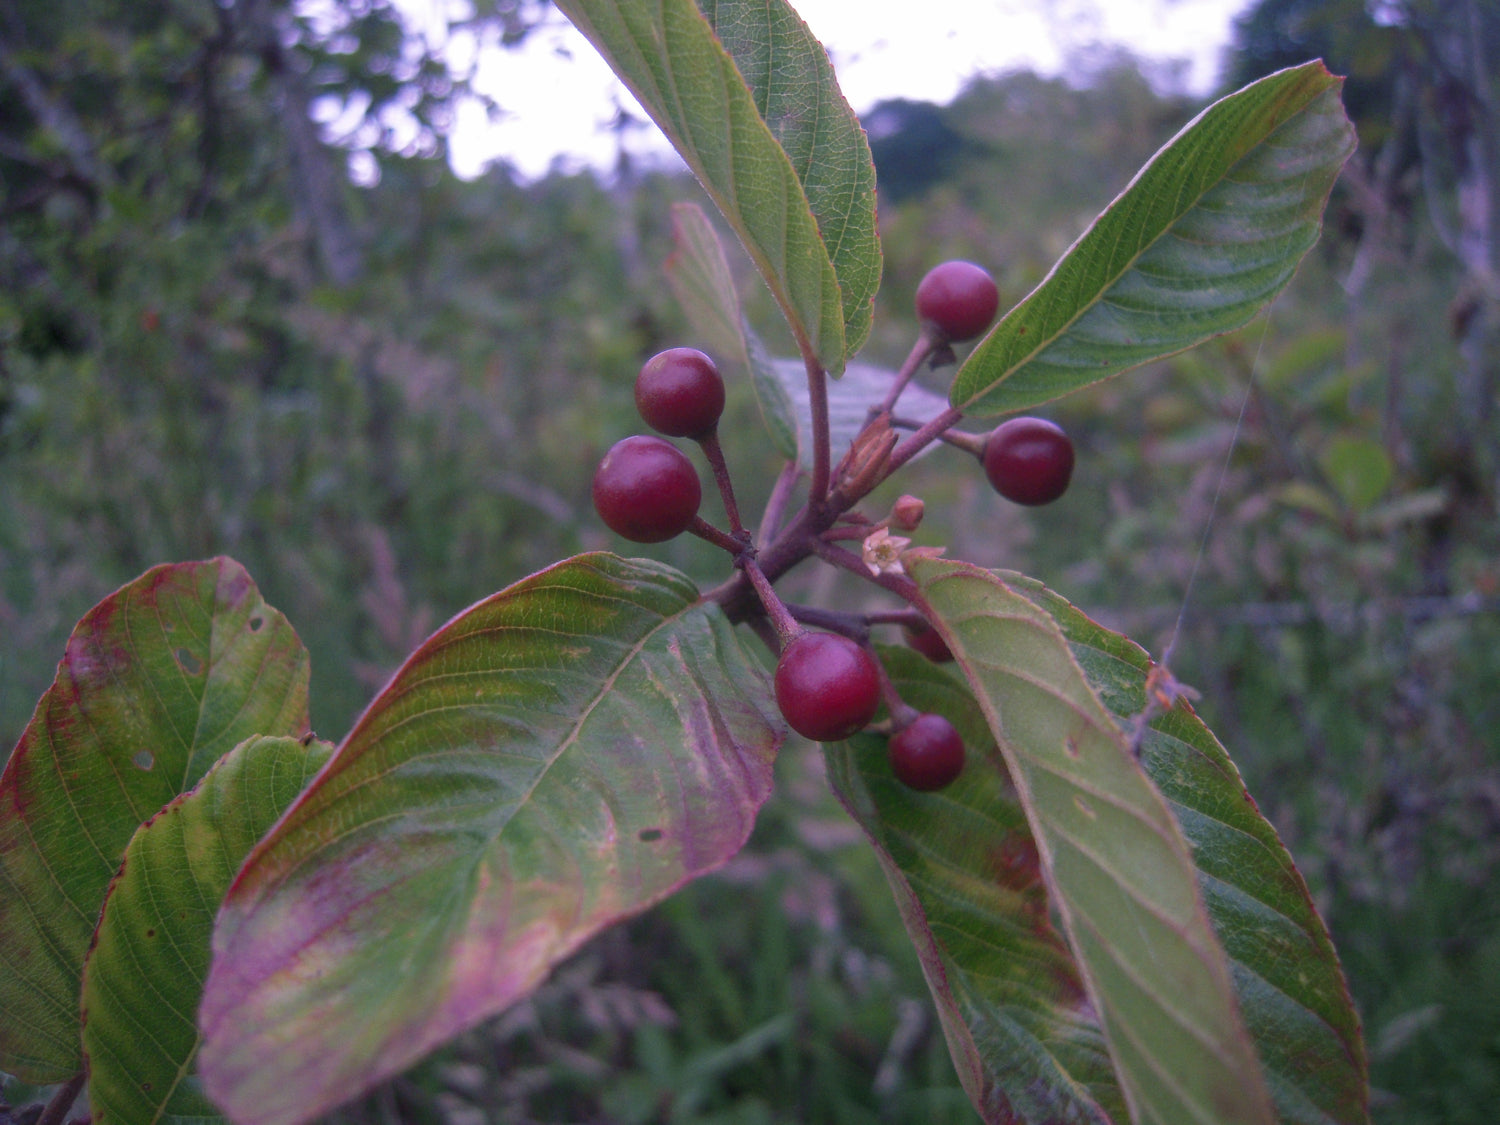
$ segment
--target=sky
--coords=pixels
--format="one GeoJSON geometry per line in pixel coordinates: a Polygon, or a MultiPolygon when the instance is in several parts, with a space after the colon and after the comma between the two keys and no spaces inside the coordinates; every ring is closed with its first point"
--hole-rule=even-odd
{"type": "MultiPolygon", "coordinates": [[[[1065,59],[1118,44],[1155,63],[1181,62],[1180,69],[1163,68],[1179,90],[1206,94],[1214,85],[1233,19],[1251,0],[916,0],[791,0],[801,16],[829,50],[845,96],[859,114],[883,99],[899,97],[946,103],[970,77],[1027,67],[1049,75],[1061,72],[1065,59]]],[[[461,176],[477,176],[489,160],[506,159],[524,179],[538,178],[558,161],[566,168],[612,168],[621,141],[606,128],[621,107],[637,117],[645,116],[584,38],[554,9],[520,49],[478,51],[476,84],[503,107],[501,119],[493,122],[477,103],[461,107],[451,148],[454,168],[461,176]]],[[[671,160],[666,142],[653,127],[628,130],[622,143],[637,158],[671,160]]],[[[416,23],[435,26],[434,15],[446,0],[401,0],[416,23]]],[[[475,58],[474,44],[458,40],[449,46],[461,63],[475,58]]]]}

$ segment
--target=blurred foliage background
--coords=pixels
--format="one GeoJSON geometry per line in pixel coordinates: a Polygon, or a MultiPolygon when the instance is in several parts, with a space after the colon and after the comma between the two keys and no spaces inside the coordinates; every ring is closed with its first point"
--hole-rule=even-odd
{"type": "MultiPolygon", "coordinates": [[[[103,595],[155,563],[227,553],[244,562],[312,650],[314,727],[336,740],[406,652],[450,614],[531,571],[584,548],[626,549],[593,520],[586,487],[599,455],[636,423],[630,385],[644,357],[693,337],[664,284],[671,203],[700,196],[682,176],[630,166],[521,183],[502,167],[468,183],[448,172],[443,137],[469,79],[407,35],[388,1],[0,0],[0,746],[13,746],[51,675],[73,621],[103,595]]],[[[1363,143],[1331,200],[1324,239],[1270,313],[1243,331],[1054,405],[1080,449],[1074,488],[1055,508],[1025,512],[995,497],[962,454],[940,449],[900,483],[929,505],[921,540],[987,565],[1024,569],[1173,662],[1306,873],[1341,953],[1370,1041],[1377,1122],[1489,1123],[1500,1100],[1500,250],[1500,12],[1479,0],[1261,0],[1240,21],[1225,88],[1319,54],[1340,74],[1363,143]]],[[[790,746],[752,846],[724,872],[594,943],[530,1000],[339,1115],[350,1122],[927,1122],[971,1120],[879,870],[825,790],[811,748],[790,746]]],[[[867,360],[894,367],[909,348],[914,284],[939,259],[963,255],[993,269],[1009,304],[1024,294],[1143,161],[1201,106],[1159,91],[1130,57],[1081,62],[1065,82],[1022,73],[973,82],[951,105],[885,102],[866,118],[879,171],[886,274],[867,360]]],[[[746,507],[756,510],[777,470],[743,380],[733,379],[726,445],[746,507]]],[[[544,10],[538,0],[482,0],[462,21],[486,42],[519,43],[544,10]]],[[[686,541],[651,551],[710,584],[725,571],[714,551],[686,541]]],[[[790,579],[799,600],[848,598],[811,573],[790,579]]],[[[771,303],[744,277],[756,323],[776,339],[771,303]]]]}

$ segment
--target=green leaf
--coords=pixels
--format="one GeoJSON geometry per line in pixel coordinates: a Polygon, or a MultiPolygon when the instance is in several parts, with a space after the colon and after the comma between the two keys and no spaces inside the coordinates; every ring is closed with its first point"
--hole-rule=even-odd
{"type": "MultiPolygon", "coordinates": [[[[1354,1125],[1368,1121],[1368,1080],[1366,1055],[1359,1022],[1331,941],[1301,875],[1270,824],[1259,811],[1226,751],[1189,707],[1180,705],[1153,721],[1140,744],[1142,766],[1161,791],[1190,844],[1202,892],[1216,932],[1228,956],[1240,1005],[1264,1068],[1279,1120],[1287,1125],[1354,1125]]],[[[1127,638],[1099,626],[1059,596],[1023,575],[1003,574],[1006,584],[1047,612],[1058,623],[1090,685],[1113,714],[1122,721],[1141,713],[1146,705],[1145,683],[1152,665],[1145,651],[1127,638]]]]}
{"type": "Polygon", "coordinates": [[[920,589],[923,609],[953,652],[995,736],[1035,839],[1046,883],[1103,1029],[1126,1102],[1135,1120],[1267,1125],[1274,1120],[1270,1096],[1237,1003],[1229,965],[1206,914],[1188,844],[1165,802],[1135,760],[1120,726],[1095,694],[1052,617],[990,573],[962,563],[913,558],[907,568],[920,589]]]}
{"type": "Polygon", "coordinates": [[[1337,498],[1320,486],[1307,481],[1296,480],[1287,483],[1272,491],[1272,495],[1276,501],[1287,506],[1322,518],[1332,523],[1338,523],[1342,514],[1339,508],[1337,498]]]}
{"type": "Polygon", "coordinates": [[[959,779],[941,791],[923,794],[906,788],[891,774],[884,737],[866,735],[823,747],[834,792],[873,842],[921,961],[961,1081],[983,1120],[990,1123],[1097,1122],[1125,1121],[1124,1103],[1072,953],[1050,921],[1038,850],[982,711],[962,681],[907,649],[882,649],[882,660],[904,700],[921,711],[944,714],[964,737],[968,761],[959,779]]]}
{"type": "Polygon", "coordinates": [[[744,317],[727,259],[713,224],[697,203],[677,203],[672,206],[674,250],[665,263],[669,284],[692,325],[705,335],[711,348],[742,363],[750,373],[759,407],[774,445],[789,460],[798,456],[798,433],[794,409],[767,350],[744,317]]]}
{"type": "Polygon", "coordinates": [[[873,322],[873,301],[881,280],[881,252],[876,225],[875,169],[864,130],[840,90],[826,51],[786,0],[699,0],[699,5],[751,91],[760,115],[793,164],[815,218],[843,292],[846,355],[854,355],[867,339],[873,322]]]}
{"type": "MultiPolygon", "coordinates": [[[[835,451],[848,448],[868,420],[870,409],[883,401],[895,379],[895,372],[864,363],[850,363],[842,379],[828,385],[830,446],[835,451]]],[[[798,359],[780,359],[775,361],[774,371],[791,403],[796,419],[799,455],[804,468],[811,470],[812,433],[811,410],[805,368],[798,359]]],[[[921,423],[928,421],[947,410],[947,402],[940,396],[914,383],[903,389],[899,404],[899,416],[921,423]]]]}
{"type": "Polygon", "coordinates": [[[475,605],[423,643],[366,711],[326,769],[250,856],[221,910],[200,1019],[204,1037],[198,1062],[207,1092],[239,1125],[277,1125],[314,1118],[531,991],[553,966],[601,928],[644,909],[739,851],[768,792],[782,731],[763,666],[746,654],[728,620],[681,576],[658,564],[597,554],[562,562],[475,605]]]}
{"type": "Polygon", "coordinates": [[[698,203],[680,202],[671,206],[673,250],[666,260],[665,269],[669,285],[693,327],[705,337],[708,347],[747,364],[745,333],[746,324],[728,260],[712,222],[698,203]]]}
{"type": "Polygon", "coordinates": [[[1324,475],[1347,507],[1356,513],[1363,512],[1384,494],[1393,477],[1393,464],[1380,443],[1366,438],[1340,437],[1331,440],[1319,459],[1324,475]]]}
{"type": "Polygon", "coordinates": [[[985,416],[1025,410],[1158,357],[1167,356],[1246,323],[1289,282],[1300,260],[1317,239],[1326,198],[1356,139],[1340,102],[1341,81],[1315,61],[1268,76],[1210,106],[1162,148],[1025,299],[1000,321],[959,370],[951,391],[951,403],[971,415],[985,416]]]}
{"type": "Polygon", "coordinates": [[[166,1122],[212,1122],[224,1119],[204,1095],[192,1065],[199,1041],[195,1018],[209,964],[212,929],[218,906],[245,857],[333,752],[330,744],[285,737],[256,737],[246,740],[218,762],[194,789],[172,801],[136,832],[108,894],[83,979],[84,1047],[88,1065],[90,1113],[96,1125],[166,1122]]]}
{"type": "MultiPolygon", "coordinates": [[[[904,649],[890,649],[881,656],[902,697],[919,710],[942,713],[957,725],[969,751],[968,765],[956,783],[937,793],[915,793],[893,780],[882,738],[866,736],[824,748],[834,789],[874,844],[921,958],[961,1077],[982,1117],[994,1121],[1126,1120],[1096,1024],[1081,996],[1076,963],[1051,927],[1035,842],[977,703],[960,679],[904,649]]],[[[1360,1029],[1330,940],[1292,859],[1250,797],[1229,757],[1192,710],[1182,706],[1154,720],[1142,738],[1142,766],[1162,791],[1189,842],[1211,922],[1230,960],[1236,993],[1266,1074],[1279,1121],[1292,1125],[1357,1125],[1367,1120],[1367,1074],[1360,1029]]],[[[1150,660],[1138,645],[1101,627],[1032,578],[1001,572],[1000,579],[1055,619],[1089,685],[1118,720],[1126,724],[1145,707],[1150,660]]]]}
{"type": "Polygon", "coordinates": [[[1303,331],[1281,347],[1278,355],[1264,364],[1257,377],[1262,387],[1269,390],[1291,392],[1293,388],[1300,388],[1304,396],[1307,390],[1320,384],[1324,372],[1345,369],[1348,355],[1348,329],[1340,327],[1303,331]]]}
{"type": "Polygon", "coordinates": [[[0,981],[0,1069],[39,1084],[64,1080],[81,1071],[79,992],[83,964],[110,881],[136,828],[199,779],[218,758],[252,734],[299,734],[307,728],[308,655],[284,617],[266,605],[244,569],[229,559],[157,567],[100,602],[74,628],[52,687],[44,694],[0,778],[0,981]]]}
{"type": "MultiPolygon", "coordinates": [[[[693,0],[657,0],[651,4],[624,0],[557,0],[557,6],[588,38],[676,148],[735,231],[776,298],[802,350],[812,351],[832,374],[842,372],[846,355],[843,292],[796,169],[761,115],[755,99],[730,56],[693,0]]],[[[797,43],[781,43],[794,57],[802,49],[797,43]]]]}

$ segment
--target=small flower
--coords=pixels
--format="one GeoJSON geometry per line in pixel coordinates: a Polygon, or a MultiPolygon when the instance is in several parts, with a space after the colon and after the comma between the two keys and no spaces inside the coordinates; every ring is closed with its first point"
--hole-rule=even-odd
{"type": "Polygon", "coordinates": [[[891,535],[887,529],[881,528],[870,535],[863,542],[862,559],[873,575],[892,574],[901,575],[905,573],[901,561],[901,553],[910,543],[911,539],[891,535]]]}

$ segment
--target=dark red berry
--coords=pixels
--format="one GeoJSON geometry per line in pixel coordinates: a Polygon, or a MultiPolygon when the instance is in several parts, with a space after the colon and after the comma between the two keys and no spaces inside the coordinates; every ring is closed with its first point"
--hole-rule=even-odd
{"type": "Polygon", "coordinates": [[[907,645],[933,662],[944,663],[953,661],[954,657],[948,646],[939,633],[929,625],[918,629],[903,627],[904,638],[907,645]]]}
{"type": "Polygon", "coordinates": [[[592,495],[595,508],[607,526],[625,538],[640,543],[661,542],[673,538],[687,528],[697,514],[701,499],[701,483],[692,462],[672,444],[654,436],[637,435],[621,440],[612,447],[601,462],[593,478],[592,495]]]}
{"type": "Polygon", "coordinates": [[[888,746],[890,764],[897,778],[910,788],[921,791],[931,791],[943,788],[957,778],[964,766],[965,752],[961,737],[949,721],[937,714],[927,713],[921,715],[912,723],[891,737],[888,746]]]}
{"type": "Polygon", "coordinates": [[[984,470],[991,485],[1001,495],[1019,504],[1035,506],[1049,503],[1060,497],[1069,485],[1075,461],[1073,444],[1061,427],[1045,419],[1033,417],[1017,417],[1002,423],[987,437],[982,454],[984,470]]]}
{"type": "Polygon", "coordinates": [[[725,404],[724,383],[712,359],[703,352],[681,346],[654,355],[642,368],[635,383],[635,398],[639,413],[646,423],[659,432],[674,437],[697,438],[716,428],[725,404]]]}
{"type": "Polygon", "coordinates": [[[919,321],[943,343],[969,340],[982,334],[992,323],[999,305],[998,287],[989,273],[976,264],[960,260],[951,260],[936,266],[923,277],[916,291],[916,311],[919,321]]]}
{"type": "Polygon", "coordinates": [[[854,641],[837,634],[814,632],[802,634],[786,646],[776,667],[774,681],[776,700],[787,723],[800,734],[815,741],[839,741],[859,731],[873,718],[880,701],[880,677],[872,655],[854,641]]]}

